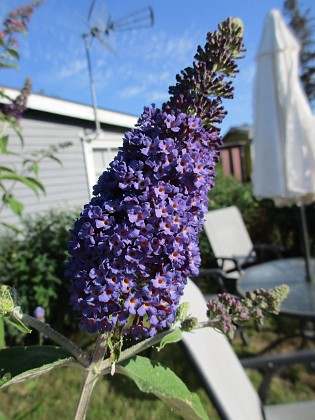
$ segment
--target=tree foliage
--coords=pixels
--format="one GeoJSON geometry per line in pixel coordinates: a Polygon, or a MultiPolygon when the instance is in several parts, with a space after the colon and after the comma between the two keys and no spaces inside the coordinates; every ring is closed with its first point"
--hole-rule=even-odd
{"type": "Polygon", "coordinates": [[[300,57],[301,72],[300,77],[306,94],[312,106],[315,106],[315,40],[314,36],[315,24],[315,19],[310,14],[310,10],[308,9],[302,10],[297,0],[285,0],[283,8],[284,9],[284,13],[288,18],[290,26],[301,44],[300,57]]]}

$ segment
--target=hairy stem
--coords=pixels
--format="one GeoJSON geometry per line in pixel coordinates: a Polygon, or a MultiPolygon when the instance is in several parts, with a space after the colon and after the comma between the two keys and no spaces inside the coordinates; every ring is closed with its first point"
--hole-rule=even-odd
{"type": "Polygon", "coordinates": [[[102,376],[100,367],[105,355],[107,350],[109,334],[100,334],[96,343],[93,353],[92,357],[92,361],[88,369],[86,369],[84,375],[80,395],[78,402],[75,416],[74,420],[85,420],[87,413],[89,404],[92,394],[94,388],[99,378],[102,376]]]}
{"type": "Polygon", "coordinates": [[[90,364],[90,356],[74,343],[70,340],[55,330],[47,324],[42,322],[35,318],[29,315],[25,314],[18,313],[18,311],[15,311],[15,316],[20,317],[21,321],[33,328],[41,332],[52,340],[56,343],[70,352],[84,367],[88,367],[90,364]]]}
{"type": "MultiPolygon", "coordinates": [[[[121,352],[118,363],[123,361],[159,343],[164,337],[173,332],[175,328],[171,328],[163,332],[152,337],[142,341],[129,348],[128,348],[121,352]]],[[[100,367],[102,375],[106,375],[110,373],[111,369],[111,363],[109,359],[107,359],[102,362],[100,367]]],[[[198,322],[193,329],[197,329],[207,327],[211,327],[211,320],[206,320],[208,321],[198,322]]]]}
{"type": "MultiPolygon", "coordinates": [[[[174,330],[174,328],[170,329],[145,340],[138,343],[133,346],[122,351],[118,362],[121,362],[159,343],[163,338],[174,330]]],[[[111,363],[109,359],[105,359],[100,366],[102,375],[110,374],[111,369],[111,363]]]]}

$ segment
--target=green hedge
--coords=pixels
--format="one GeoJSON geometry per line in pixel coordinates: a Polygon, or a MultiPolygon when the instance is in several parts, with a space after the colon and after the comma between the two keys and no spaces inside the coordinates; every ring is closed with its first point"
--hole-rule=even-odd
{"type": "Polygon", "coordinates": [[[70,239],[69,230],[73,225],[77,212],[51,211],[46,214],[25,220],[23,224],[24,237],[19,237],[10,232],[0,238],[0,279],[1,283],[12,285],[18,290],[20,307],[26,312],[32,314],[36,306],[42,306],[46,312],[46,321],[56,328],[64,331],[75,328],[74,316],[68,303],[69,297],[68,284],[64,279],[64,266],[67,259],[67,244],[70,239]]]}

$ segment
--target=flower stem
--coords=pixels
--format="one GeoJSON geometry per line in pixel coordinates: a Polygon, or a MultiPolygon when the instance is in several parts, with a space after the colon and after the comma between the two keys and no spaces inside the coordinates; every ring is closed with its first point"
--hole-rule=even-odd
{"type": "MultiPolygon", "coordinates": [[[[150,338],[144,340],[122,351],[118,361],[118,363],[123,361],[151,347],[159,343],[162,339],[173,331],[174,331],[174,328],[171,328],[150,338]]],[[[106,375],[110,373],[111,367],[111,363],[109,359],[105,359],[100,365],[102,375],[106,375]]],[[[207,321],[198,322],[193,328],[196,329],[207,327],[211,327],[211,323],[208,319],[207,321]]]]}
{"type": "MultiPolygon", "coordinates": [[[[152,337],[142,341],[128,348],[121,352],[121,354],[117,363],[121,362],[157,344],[168,334],[173,331],[173,328],[163,332],[152,337]]],[[[107,374],[110,373],[111,367],[111,363],[109,358],[102,362],[100,367],[102,376],[107,374]]]]}
{"type": "Polygon", "coordinates": [[[85,420],[87,413],[89,404],[92,394],[94,388],[99,378],[102,376],[100,367],[105,355],[107,350],[109,334],[100,334],[97,340],[93,353],[92,358],[92,362],[90,363],[89,368],[85,370],[80,395],[77,406],[76,413],[74,420],[85,420]]]}
{"type": "Polygon", "coordinates": [[[31,316],[26,314],[18,313],[18,311],[15,311],[15,316],[20,317],[21,321],[33,328],[41,332],[55,342],[70,352],[84,367],[88,367],[90,364],[90,358],[88,354],[83,351],[83,350],[70,340],[55,330],[47,324],[31,316]]]}

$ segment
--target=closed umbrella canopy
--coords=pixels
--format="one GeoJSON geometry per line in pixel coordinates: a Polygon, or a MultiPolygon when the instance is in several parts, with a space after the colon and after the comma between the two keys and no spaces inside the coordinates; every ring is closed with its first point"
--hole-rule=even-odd
{"type": "Polygon", "coordinates": [[[258,51],[254,97],[254,155],[252,179],[253,183],[253,194],[257,199],[268,198],[273,199],[277,206],[299,205],[301,212],[302,230],[304,242],[307,280],[311,281],[310,254],[304,209],[304,205],[315,201],[315,118],[312,113],[308,100],[302,89],[298,73],[299,67],[299,44],[285,22],[280,12],[272,9],[265,19],[262,37],[258,51]]]}
{"type": "Polygon", "coordinates": [[[266,18],[257,58],[256,75],[254,97],[254,161],[252,178],[253,182],[253,193],[258,199],[265,198],[272,198],[277,206],[283,206],[302,203],[306,204],[315,201],[315,119],[313,115],[307,98],[302,89],[298,74],[299,62],[299,44],[286,24],[280,12],[273,9],[266,18]]]}

